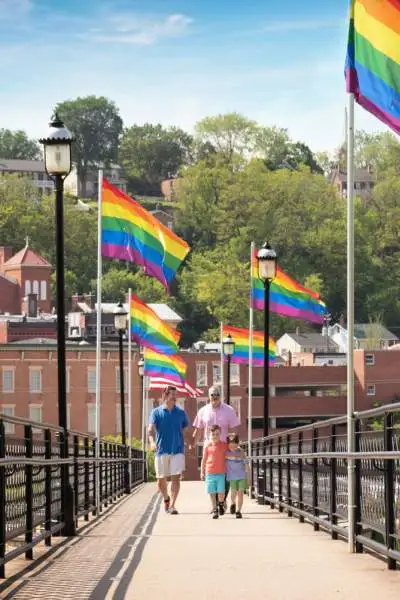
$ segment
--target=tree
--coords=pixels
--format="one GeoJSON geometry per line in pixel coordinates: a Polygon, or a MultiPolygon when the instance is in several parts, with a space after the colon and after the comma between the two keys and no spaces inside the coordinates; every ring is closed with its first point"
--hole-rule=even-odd
{"type": "MultiPolygon", "coordinates": [[[[133,264],[113,261],[107,264],[110,266],[103,276],[102,282],[103,300],[111,302],[124,301],[129,288],[145,302],[167,302],[167,293],[161,284],[153,278],[144,276],[142,269],[139,272],[133,264]]],[[[93,280],[91,284],[92,289],[96,289],[96,280],[93,280]]]]}
{"type": "Polygon", "coordinates": [[[103,164],[107,165],[117,159],[119,141],[123,126],[122,120],[119,114],[119,110],[113,102],[104,97],[88,96],[62,102],[56,106],[56,111],[63,120],[65,124],[75,136],[76,140],[72,146],[72,154],[73,160],[76,164],[78,177],[82,185],[82,195],[86,197],[86,182],[89,169],[103,164]]]}
{"type": "Polygon", "coordinates": [[[229,113],[212,117],[207,117],[197,123],[195,128],[199,141],[205,144],[210,144],[223,158],[228,164],[232,164],[235,154],[243,158],[250,155],[256,149],[258,128],[257,123],[237,113],[229,113]]]}
{"type": "Polygon", "coordinates": [[[41,158],[41,151],[37,142],[27,137],[26,133],[22,130],[12,131],[8,129],[0,129],[0,158],[7,159],[37,160],[41,158]]]}
{"type": "Polygon", "coordinates": [[[154,195],[160,195],[160,184],[164,179],[176,176],[181,168],[190,162],[192,143],[192,137],[182,130],[176,127],[164,128],[160,124],[154,125],[147,123],[142,126],[135,125],[125,130],[122,138],[120,150],[120,159],[130,180],[132,191],[143,194],[154,195]]]}

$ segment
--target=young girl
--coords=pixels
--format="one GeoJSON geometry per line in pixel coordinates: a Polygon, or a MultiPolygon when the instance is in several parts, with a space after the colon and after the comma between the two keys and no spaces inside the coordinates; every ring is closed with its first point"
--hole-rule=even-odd
{"type": "Polygon", "coordinates": [[[210,496],[213,508],[212,518],[216,519],[224,514],[225,482],[225,456],[227,449],[227,443],[220,441],[221,430],[220,426],[215,424],[210,428],[211,438],[211,442],[204,447],[201,468],[201,479],[206,479],[207,492],[210,496]],[[218,506],[217,503],[217,495],[218,497],[218,506]]]}
{"type": "Polygon", "coordinates": [[[239,447],[239,436],[234,433],[228,435],[227,439],[228,445],[228,449],[225,455],[226,461],[226,472],[227,480],[230,484],[231,498],[230,514],[236,514],[237,519],[242,519],[242,510],[244,491],[247,486],[246,478],[250,481],[250,471],[248,461],[245,452],[239,447]]]}

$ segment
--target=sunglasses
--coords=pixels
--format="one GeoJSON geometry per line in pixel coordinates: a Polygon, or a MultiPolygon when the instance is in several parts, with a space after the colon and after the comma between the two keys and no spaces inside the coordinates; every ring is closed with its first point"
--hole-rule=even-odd
{"type": "Polygon", "coordinates": [[[213,398],[219,398],[219,394],[210,394],[210,397],[213,398]]]}

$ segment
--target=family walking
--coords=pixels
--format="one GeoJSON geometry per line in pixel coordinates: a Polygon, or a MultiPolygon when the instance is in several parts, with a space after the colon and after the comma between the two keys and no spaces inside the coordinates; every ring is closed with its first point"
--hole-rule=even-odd
{"type": "MultiPolygon", "coordinates": [[[[243,495],[249,480],[249,466],[245,453],[240,446],[239,437],[233,430],[239,426],[240,421],[233,408],[221,401],[219,389],[214,386],[209,389],[209,403],[199,410],[193,424],[194,430],[189,446],[189,450],[195,448],[197,442],[203,435],[203,454],[200,472],[206,483],[206,490],[210,497],[212,508],[212,518],[217,519],[227,511],[227,495],[231,491],[230,513],[238,519],[242,518],[243,495]]],[[[185,431],[189,426],[189,420],[185,411],[176,404],[176,388],[167,385],[162,394],[162,404],[151,412],[148,434],[151,449],[155,451],[155,467],[159,490],[163,498],[166,512],[174,515],[178,514],[175,504],[179,493],[181,476],[185,468],[185,431]],[[168,480],[172,482],[168,492],[168,480]]]]}

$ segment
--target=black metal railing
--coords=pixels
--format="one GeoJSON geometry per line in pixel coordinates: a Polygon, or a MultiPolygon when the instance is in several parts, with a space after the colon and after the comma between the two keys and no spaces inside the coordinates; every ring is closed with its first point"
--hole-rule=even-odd
{"type": "Polygon", "coordinates": [[[68,459],[60,459],[60,448],[62,429],[58,427],[0,414],[0,578],[5,578],[5,564],[23,553],[28,560],[33,560],[33,549],[41,541],[50,547],[52,543],[52,536],[62,534],[67,518],[72,519],[76,526],[80,517],[89,522],[90,516],[97,518],[104,508],[120,499],[125,493],[125,465],[130,464],[130,488],[134,487],[146,480],[146,464],[141,450],[127,448],[119,444],[101,440],[97,451],[97,441],[94,436],[70,430],[68,459]],[[72,490],[71,502],[67,508],[69,514],[63,515],[61,508],[61,465],[68,463],[69,479],[72,490]]]}
{"type": "Polygon", "coordinates": [[[355,452],[347,453],[347,421],[345,416],[274,434],[252,442],[252,491],[259,503],[287,512],[289,516],[297,515],[301,522],[310,521],[316,530],[321,529],[329,531],[333,539],[340,538],[354,540],[356,553],[368,550],[386,559],[390,569],[395,569],[400,562],[400,403],[356,413],[353,418],[355,446],[355,452]],[[353,514],[348,515],[348,460],[354,468],[350,470],[354,485],[353,514]]]}

